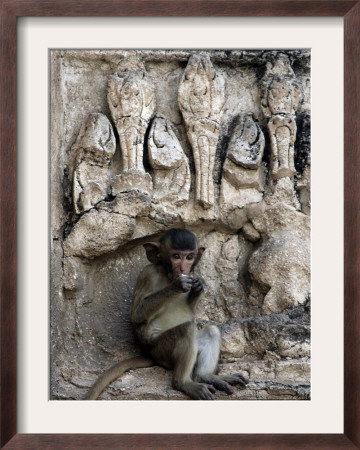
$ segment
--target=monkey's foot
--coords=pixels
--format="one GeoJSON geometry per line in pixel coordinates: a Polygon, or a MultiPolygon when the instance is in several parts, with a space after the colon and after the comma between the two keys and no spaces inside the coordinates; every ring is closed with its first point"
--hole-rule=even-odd
{"type": "Polygon", "coordinates": [[[231,375],[226,375],[222,376],[221,374],[220,378],[225,381],[231,385],[240,385],[241,387],[245,387],[249,382],[249,381],[246,377],[241,374],[235,374],[231,375]]]}
{"type": "Polygon", "coordinates": [[[186,394],[193,399],[198,400],[213,400],[212,392],[213,393],[217,392],[215,388],[212,384],[202,383],[197,383],[193,382],[181,383],[174,382],[174,387],[177,389],[182,391],[186,394]]]}
{"type": "Polygon", "coordinates": [[[212,375],[208,375],[199,377],[201,381],[210,384],[215,388],[219,390],[223,391],[229,395],[233,394],[233,390],[231,385],[239,385],[243,387],[250,381],[240,374],[235,374],[233,375],[226,376],[212,375]]]}

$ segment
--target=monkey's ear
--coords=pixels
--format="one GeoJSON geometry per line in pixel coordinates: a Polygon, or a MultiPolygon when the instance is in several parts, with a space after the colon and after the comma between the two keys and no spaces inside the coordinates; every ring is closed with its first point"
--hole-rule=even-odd
{"type": "Polygon", "coordinates": [[[198,252],[196,260],[196,264],[198,263],[201,258],[203,253],[206,249],[205,247],[199,247],[198,250],[198,252]]]}
{"type": "Polygon", "coordinates": [[[147,242],[149,243],[144,243],[143,246],[145,249],[147,258],[150,262],[154,264],[158,264],[161,262],[160,257],[160,244],[155,242],[147,242]]]}

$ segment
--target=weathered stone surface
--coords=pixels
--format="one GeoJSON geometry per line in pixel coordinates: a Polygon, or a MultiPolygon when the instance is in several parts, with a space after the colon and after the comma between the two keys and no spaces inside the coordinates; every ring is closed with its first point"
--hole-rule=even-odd
{"type": "Polygon", "coordinates": [[[298,198],[294,189],[294,182],[292,178],[288,177],[284,177],[277,180],[272,183],[271,191],[266,193],[264,197],[265,200],[268,205],[277,205],[282,203],[288,205],[296,210],[300,210],[301,206],[298,198]]]}
{"type": "MultiPolygon", "coordinates": [[[[121,149],[122,171],[125,173],[130,170],[134,170],[140,173],[144,171],[143,159],[145,135],[149,121],[153,114],[155,107],[155,97],[152,85],[148,80],[145,69],[140,60],[136,61],[136,57],[130,58],[130,65],[123,64],[123,67],[109,79],[107,96],[111,114],[115,123],[119,136],[121,149]]],[[[146,184],[142,184],[142,188],[145,189],[146,184]]]]}
{"type": "Polygon", "coordinates": [[[180,167],[184,156],[181,146],[169,122],[165,119],[161,117],[156,117],[153,121],[148,138],[149,152],[149,160],[152,168],[161,169],[174,169],[180,167]]]}
{"type": "Polygon", "coordinates": [[[297,135],[295,143],[295,164],[297,176],[301,176],[304,170],[311,165],[311,116],[306,113],[302,114],[297,114],[296,119],[297,131],[297,135]]]}
{"type": "Polygon", "coordinates": [[[277,354],[276,358],[268,357],[268,355],[274,353],[267,351],[263,360],[256,360],[252,359],[248,361],[235,359],[233,361],[240,361],[234,364],[230,362],[225,364],[228,371],[233,371],[232,367],[239,365],[244,372],[248,374],[248,377],[256,382],[269,382],[282,383],[286,384],[290,387],[291,385],[302,384],[310,385],[311,377],[311,366],[309,358],[304,358],[293,360],[281,360],[277,354]]]}
{"type": "Polygon", "coordinates": [[[270,237],[263,242],[260,248],[253,253],[249,261],[249,273],[251,278],[265,295],[262,307],[262,314],[268,314],[281,312],[290,306],[304,303],[308,298],[310,291],[310,240],[302,239],[297,232],[290,231],[277,231],[272,233],[270,237]]]}
{"type": "Polygon", "coordinates": [[[243,226],[242,231],[246,239],[247,239],[252,242],[257,242],[261,237],[260,233],[256,230],[250,222],[248,222],[243,226]]]}
{"type": "Polygon", "coordinates": [[[222,234],[211,231],[205,234],[198,232],[199,244],[206,249],[196,269],[196,273],[204,279],[205,285],[205,291],[202,296],[201,302],[201,306],[198,310],[197,315],[199,319],[208,320],[220,323],[232,317],[242,317],[246,296],[240,277],[241,267],[244,261],[251,250],[250,245],[241,235],[222,234]]]}
{"type": "Polygon", "coordinates": [[[296,230],[296,233],[304,240],[310,239],[310,217],[297,211],[293,208],[284,203],[278,203],[267,207],[263,204],[259,206],[257,211],[252,204],[251,214],[248,207],[248,215],[255,229],[264,235],[269,236],[275,231],[288,230],[296,230]]]}
{"type": "Polygon", "coordinates": [[[112,202],[103,202],[99,204],[99,209],[106,211],[110,213],[114,212],[115,213],[126,215],[133,218],[147,216],[151,213],[151,199],[148,193],[140,190],[134,190],[127,192],[119,193],[112,202]]]}
{"type": "Polygon", "coordinates": [[[251,220],[255,220],[256,219],[261,220],[261,218],[267,209],[267,205],[263,202],[258,202],[260,203],[252,203],[247,205],[246,208],[247,217],[251,220]]]}
{"type": "Polygon", "coordinates": [[[122,244],[126,243],[133,235],[136,225],[136,217],[147,216],[150,212],[150,196],[145,192],[134,190],[126,194],[120,193],[113,201],[99,203],[98,208],[83,215],[73,228],[64,242],[64,252],[66,256],[81,256],[87,258],[93,258],[114,251],[122,244]]]}
{"type": "Polygon", "coordinates": [[[311,171],[309,165],[304,171],[301,178],[297,182],[296,189],[299,193],[299,198],[301,205],[302,210],[305,214],[310,215],[311,211],[311,171]]]}
{"type": "Polygon", "coordinates": [[[273,179],[278,179],[284,177],[293,176],[295,172],[294,161],[294,145],[296,137],[296,125],[295,114],[297,110],[300,98],[299,86],[292,68],[289,59],[286,55],[279,55],[274,65],[270,64],[267,65],[267,70],[262,80],[261,87],[261,104],[265,117],[269,118],[268,124],[268,128],[271,144],[271,171],[273,179]]]}
{"type": "Polygon", "coordinates": [[[196,172],[196,198],[205,209],[212,206],[214,202],[213,169],[214,169],[216,147],[219,136],[221,119],[225,100],[225,82],[222,76],[215,71],[209,56],[201,54],[191,56],[180,83],[178,95],[179,106],[185,121],[189,140],[193,150],[196,172]]]}
{"type": "MultiPolygon", "coordinates": [[[[126,373],[121,379],[111,384],[107,390],[100,395],[99,400],[187,400],[187,397],[182,393],[173,389],[171,385],[171,372],[158,366],[146,369],[140,369],[126,373]]],[[[251,372],[252,380],[246,388],[247,389],[234,388],[234,392],[231,396],[225,395],[220,391],[215,394],[215,398],[219,400],[310,400],[310,386],[309,381],[288,382],[288,380],[282,381],[256,380],[256,369],[251,372]]],[[[76,393],[73,399],[82,399],[80,392],[84,395],[91,385],[95,378],[93,374],[77,378],[65,377],[66,381],[66,388],[63,393],[58,394],[58,399],[65,399],[69,392],[76,386],[76,393]]],[[[246,371],[242,370],[242,364],[233,364],[229,365],[222,365],[219,373],[224,375],[234,373],[244,373],[246,376],[246,371]]],[[[258,362],[253,362],[252,368],[255,369],[258,362]]]]}
{"type": "Polygon", "coordinates": [[[251,115],[248,115],[244,118],[240,119],[235,128],[228,147],[227,157],[236,164],[248,169],[257,169],[260,165],[262,159],[265,146],[265,140],[264,135],[258,123],[256,123],[251,115]]]}
{"type": "Polygon", "coordinates": [[[112,181],[112,194],[117,195],[124,192],[128,192],[135,189],[151,194],[153,190],[153,184],[151,176],[143,170],[135,169],[130,169],[120,174],[115,176],[112,181]]]}
{"type": "Polygon", "coordinates": [[[226,159],[225,163],[223,167],[223,175],[226,180],[233,186],[237,189],[249,189],[254,188],[261,192],[264,190],[264,186],[265,180],[264,171],[260,170],[253,170],[245,169],[233,163],[230,159],[226,159]]]}
{"type": "Polygon", "coordinates": [[[92,113],[91,112],[82,126],[75,144],[76,149],[80,148],[92,153],[95,155],[104,156],[110,158],[114,155],[116,147],[115,137],[113,131],[111,123],[104,114],[96,113],[92,113]]]}
{"type": "Polygon", "coordinates": [[[76,142],[72,150],[76,153],[76,158],[73,179],[73,198],[74,210],[77,214],[90,209],[100,201],[107,197],[109,188],[110,167],[110,159],[114,155],[116,146],[115,139],[112,126],[107,118],[103,114],[93,113],[87,119],[81,128],[76,142]]]}
{"type": "Polygon", "coordinates": [[[278,178],[293,176],[295,172],[294,161],[294,145],[296,137],[296,125],[295,118],[290,115],[273,115],[268,123],[268,128],[270,136],[272,152],[272,175],[274,179],[280,179],[278,178]]]}
{"type": "Polygon", "coordinates": [[[223,221],[233,230],[238,230],[242,228],[247,222],[248,219],[247,216],[245,208],[241,208],[234,205],[232,208],[230,204],[228,209],[224,211],[224,216],[223,221]]]}
{"type": "Polygon", "coordinates": [[[243,304],[246,298],[246,294],[242,285],[239,279],[239,263],[240,253],[247,249],[247,244],[236,236],[231,236],[222,244],[220,254],[215,267],[217,273],[221,283],[218,295],[219,303],[222,304],[228,316],[233,317],[242,317],[242,312],[243,304]]]}
{"type": "MultiPolygon", "coordinates": [[[[199,328],[210,322],[222,329],[222,351],[219,368],[221,373],[243,372],[250,377],[250,385],[229,397],[216,393],[217,399],[275,399],[308,400],[310,396],[310,315],[308,299],[310,272],[310,52],[301,50],[282,51],[112,50],[52,51],[51,201],[51,399],[80,399],[97,376],[117,361],[139,354],[129,319],[129,309],[137,276],[147,262],[142,243],[158,240],[162,233],[172,227],[186,227],[194,232],[205,251],[194,273],[204,279],[205,287],[196,316],[199,328]],[[88,149],[86,158],[77,160],[77,143],[80,149],[88,149]],[[80,131],[90,116],[92,121],[85,131],[80,131]],[[262,131],[268,130],[263,149],[262,131]],[[109,118],[115,126],[115,142],[109,118]],[[301,89],[305,100],[298,102],[301,89]]],[[[103,399],[188,399],[171,387],[171,372],[159,367],[128,372],[101,395],[103,399]]]]}
{"type": "MultiPolygon", "coordinates": [[[[223,222],[235,230],[241,229],[248,220],[246,207],[255,203],[261,203],[263,199],[263,193],[253,187],[250,187],[242,189],[238,189],[226,180],[225,174],[221,184],[220,195],[220,206],[223,222]]],[[[235,166],[235,170],[242,169],[239,167],[235,166]]],[[[255,173],[255,171],[250,171],[255,173]]]]}
{"type": "MultiPolygon", "coordinates": [[[[306,214],[310,216],[311,208],[311,129],[311,118],[309,113],[297,114],[297,138],[295,142],[295,165],[296,171],[295,182],[295,186],[298,193],[302,211],[306,214]]],[[[309,89],[309,85],[307,81],[305,95],[309,89]]],[[[309,107],[309,103],[303,106],[309,107]]],[[[305,98],[309,98],[307,94],[305,98]]]]}
{"type": "Polygon", "coordinates": [[[255,359],[263,358],[276,360],[304,358],[309,358],[310,354],[310,318],[308,306],[299,306],[285,310],[281,313],[276,313],[244,319],[232,319],[221,325],[222,335],[223,340],[222,347],[222,354],[224,358],[238,358],[245,357],[255,359]]]}
{"type": "Polygon", "coordinates": [[[77,290],[82,288],[84,279],[83,280],[82,268],[82,264],[80,258],[74,257],[65,257],[63,261],[64,266],[63,267],[63,285],[65,290],[77,290]]]}
{"type": "Polygon", "coordinates": [[[261,82],[261,105],[265,116],[269,118],[274,115],[283,114],[295,114],[299,104],[301,94],[300,93],[298,84],[288,56],[280,53],[273,63],[268,63],[266,67],[266,72],[261,82]]]}
{"type": "Polygon", "coordinates": [[[139,66],[138,70],[126,70],[116,73],[109,79],[108,90],[108,101],[111,113],[113,118],[116,123],[121,120],[127,117],[138,117],[145,121],[149,121],[153,113],[155,106],[154,92],[151,84],[147,81],[145,69],[139,60],[139,66]]]}
{"type": "Polygon", "coordinates": [[[178,205],[182,205],[189,199],[190,181],[190,171],[187,157],[184,153],[178,140],[169,122],[163,118],[157,117],[153,121],[149,135],[148,142],[149,158],[150,164],[153,170],[154,190],[153,200],[157,202],[172,202],[178,205]]]}
{"type": "Polygon", "coordinates": [[[115,250],[130,239],[134,231],[135,225],[134,219],[126,215],[104,211],[92,210],[82,216],[76,224],[67,238],[64,243],[64,252],[66,256],[81,256],[87,258],[94,258],[98,256],[115,250]]]}

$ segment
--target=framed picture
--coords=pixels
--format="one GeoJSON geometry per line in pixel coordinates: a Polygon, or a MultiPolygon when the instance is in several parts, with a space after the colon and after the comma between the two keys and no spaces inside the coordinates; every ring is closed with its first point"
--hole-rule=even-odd
{"type": "MultiPolygon", "coordinates": [[[[355,336],[357,331],[356,324],[354,320],[356,310],[352,309],[356,307],[349,297],[348,290],[351,286],[353,290],[351,296],[355,296],[354,291],[357,287],[355,277],[350,270],[355,270],[348,266],[348,261],[356,259],[356,247],[353,243],[357,241],[354,237],[352,245],[347,245],[347,238],[350,229],[350,235],[355,232],[356,221],[352,215],[357,208],[347,208],[348,195],[351,197],[351,205],[356,204],[356,199],[350,196],[354,196],[354,179],[351,175],[357,156],[357,146],[356,135],[350,133],[355,133],[356,127],[353,126],[350,130],[346,128],[348,110],[352,112],[351,118],[349,123],[354,123],[357,112],[357,102],[353,102],[353,96],[350,95],[351,103],[346,103],[345,112],[345,139],[344,143],[345,167],[345,272],[346,281],[345,286],[345,325],[344,329],[345,335],[345,396],[344,400],[345,422],[345,434],[321,434],[317,435],[301,434],[293,434],[289,435],[277,434],[270,435],[266,434],[267,444],[267,449],[273,446],[286,445],[290,448],[307,444],[321,446],[325,448],[338,448],[339,446],[351,448],[353,442],[358,445],[356,433],[356,419],[354,423],[347,419],[348,405],[352,405],[350,397],[346,397],[348,390],[348,375],[353,380],[354,376],[354,372],[350,373],[350,369],[356,372],[357,368],[352,365],[347,365],[347,342],[349,342],[349,336],[351,336],[351,342],[356,342],[355,336]],[[349,146],[349,139],[353,139],[351,149],[351,154],[352,160],[351,164],[347,165],[347,161],[348,154],[346,150],[349,146]],[[350,307],[352,312],[349,319],[347,315],[350,307]],[[349,424],[355,423],[353,431],[349,424]],[[351,180],[351,187],[348,186],[351,180]]],[[[6,395],[12,394],[2,404],[2,408],[5,408],[7,412],[14,410],[13,414],[2,414],[2,443],[7,442],[10,438],[15,444],[16,440],[21,445],[28,446],[31,441],[31,447],[40,448],[47,442],[53,442],[54,447],[66,445],[68,438],[72,442],[78,442],[78,445],[83,445],[88,447],[93,438],[94,446],[100,441],[102,447],[115,445],[119,446],[123,445],[127,447],[130,445],[139,447],[144,446],[149,446],[150,438],[148,429],[145,432],[140,430],[140,434],[129,427],[129,432],[122,431],[127,428],[122,428],[120,434],[116,435],[112,434],[97,435],[69,434],[29,435],[25,434],[23,435],[19,434],[14,436],[16,429],[15,425],[17,416],[15,405],[16,395],[15,380],[16,366],[14,362],[16,354],[14,343],[16,342],[16,327],[14,327],[15,313],[15,302],[4,301],[4,297],[2,294],[2,340],[1,345],[6,351],[2,351],[2,368],[5,367],[5,360],[7,369],[2,378],[6,386],[6,390],[2,385],[2,392],[6,395]]],[[[207,432],[203,434],[187,434],[188,430],[181,434],[177,431],[173,434],[164,435],[151,433],[151,444],[156,447],[168,446],[171,441],[173,446],[182,445],[189,447],[210,447],[214,444],[215,440],[222,446],[226,445],[229,447],[247,446],[251,448],[260,443],[264,442],[265,434],[236,434],[220,433],[216,435],[212,435],[207,432]]],[[[321,5],[321,11],[312,11],[311,15],[317,16],[330,15],[337,17],[345,16],[344,39],[345,37],[345,77],[344,81],[345,89],[345,103],[347,100],[348,90],[356,91],[352,81],[348,82],[347,73],[351,78],[355,70],[353,66],[356,62],[356,57],[348,59],[347,52],[351,48],[355,55],[358,55],[358,47],[354,48],[352,38],[358,43],[358,34],[348,34],[350,24],[354,25],[351,21],[357,18],[358,4],[339,2],[328,4],[326,2],[321,5]]],[[[9,271],[15,270],[16,264],[16,259],[10,257],[14,248],[13,245],[9,247],[10,242],[15,243],[15,235],[12,233],[12,240],[2,238],[2,271],[3,289],[7,289],[7,298],[15,298],[15,282],[14,275],[10,276],[9,271]],[[13,263],[5,265],[4,260],[13,263]]],[[[33,15],[40,16],[47,14],[54,15],[59,15],[59,9],[63,7],[56,3],[52,4],[48,13],[39,6],[36,14],[23,10],[23,6],[13,2],[12,5],[5,8],[4,18],[9,30],[8,36],[12,36],[16,43],[16,30],[14,27],[14,17],[20,15],[29,16],[33,15]]],[[[8,172],[12,173],[7,168],[7,178],[3,177],[5,185],[1,192],[2,196],[6,201],[2,203],[9,209],[9,214],[4,214],[3,219],[2,230],[15,233],[15,215],[11,212],[10,203],[15,201],[14,196],[14,178],[9,177],[8,172]]],[[[297,8],[304,7],[304,2],[292,2],[292,6],[286,6],[290,9],[283,10],[285,4],[274,2],[269,10],[263,8],[261,14],[268,16],[276,16],[280,15],[291,16],[297,15],[297,8]]],[[[137,6],[134,11],[134,6],[128,10],[126,5],[116,5],[116,9],[112,3],[112,15],[120,15],[125,17],[142,15],[151,16],[147,10],[148,5],[146,2],[137,6]]],[[[258,16],[257,7],[241,2],[236,5],[234,12],[232,9],[234,5],[221,2],[221,10],[224,11],[224,6],[228,8],[228,15],[233,16],[244,16],[253,15],[258,16]]],[[[218,2],[214,2],[206,5],[199,3],[197,6],[204,9],[204,13],[198,11],[193,15],[210,15],[219,16],[223,14],[218,9],[220,5],[218,2]]],[[[13,122],[8,120],[3,128],[7,131],[4,135],[8,142],[14,142],[15,136],[14,120],[15,106],[12,114],[13,122]]],[[[7,147],[9,153],[3,153],[2,156],[6,162],[8,168],[14,163],[15,153],[13,146],[10,152],[11,145],[7,147]]],[[[167,5],[167,12],[165,16],[178,16],[176,4],[167,5]]],[[[5,93],[10,91],[9,86],[12,86],[13,94],[15,87],[15,74],[6,85],[5,93]]],[[[9,119],[9,105],[14,104],[10,102],[9,97],[5,96],[7,116],[9,119]]],[[[99,14],[104,14],[104,9],[98,12],[92,11],[89,7],[88,12],[91,16],[95,16],[99,14]]],[[[4,57],[10,58],[11,54],[11,47],[5,47],[4,57]]],[[[351,420],[353,421],[356,416],[356,404],[351,414],[351,420]]],[[[74,15],[70,7],[65,14],[70,16],[74,15]]],[[[82,209],[85,203],[81,201],[75,201],[82,209]]],[[[359,349],[351,347],[351,354],[353,354],[359,349]]],[[[69,299],[71,301],[71,293],[72,289],[68,289],[69,299]]],[[[356,390],[356,386],[352,380],[351,388],[356,390]]],[[[19,292],[21,297],[24,289],[20,287],[19,292]]],[[[82,177],[84,176],[80,172],[74,175],[82,177]]],[[[156,15],[153,4],[152,14],[156,15]]],[[[79,433],[78,429],[74,428],[74,433],[79,433]]],[[[155,6],[161,8],[162,5],[159,3],[155,6]]],[[[163,432],[157,428],[156,433],[163,432]]],[[[109,7],[111,5],[105,5],[105,9],[109,7]]],[[[220,411],[226,411],[226,406],[224,408],[220,411]]],[[[23,305],[20,298],[19,304],[23,305]]],[[[49,433],[52,433],[51,428],[49,428],[49,433]]],[[[194,404],[196,410],[199,407],[194,404]]],[[[97,10],[96,6],[90,5],[97,10]]],[[[8,67],[14,67],[8,64],[7,64],[8,67]]],[[[204,205],[204,198],[201,200],[204,205]]],[[[78,15],[82,15],[82,10],[78,15]]],[[[238,432],[233,428],[233,432],[238,432]]],[[[19,240],[23,239],[20,235],[19,240]]],[[[13,173],[16,174],[16,169],[13,173]]]]}

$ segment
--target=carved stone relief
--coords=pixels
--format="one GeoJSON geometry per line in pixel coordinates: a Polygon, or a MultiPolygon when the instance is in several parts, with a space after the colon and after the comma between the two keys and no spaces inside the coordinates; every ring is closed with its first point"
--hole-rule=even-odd
{"type": "MultiPolygon", "coordinates": [[[[153,50],[52,51],[53,74],[52,85],[52,155],[57,155],[51,166],[51,223],[52,245],[51,292],[51,399],[80,399],[99,373],[119,360],[137,354],[129,319],[129,307],[136,278],[146,263],[142,243],[158,240],[163,231],[178,227],[191,229],[206,250],[195,272],[204,279],[205,285],[197,317],[199,328],[209,321],[218,325],[222,335],[220,372],[225,373],[245,370],[252,381],[247,389],[233,394],[235,399],[308,399],[310,395],[310,165],[310,52],[302,50],[228,50],[153,50]]],[[[130,372],[112,385],[102,399],[185,399],[181,394],[171,389],[171,374],[161,367],[130,372]]]]}
{"type": "Polygon", "coordinates": [[[221,120],[225,99],[225,82],[223,77],[216,72],[208,55],[192,55],[190,59],[180,82],[178,96],[179,106],[185,121],[188,136],[193,151],[196,170],[196,200],[205,208],[210,208],[214,202],[213,173],[216,149],[220,131],[221,120]]]}
{"type": "Polygon", "coordinates": [[[113,184],[113,191],[114,195],[121,192],[138,186],[147,191],[151,191],[151,178],[145,172],[143,163],[143,159],[145,136],[146,130],[155,108],[155,98],[152,86],[146,75],[145,68],[140,67],[139,70],[132,70],[115,73],[109,80],[108,87],[108,102],[111,114],[117,130],[120,141],[122,160],[122,174],[118,175],[113,184]]]}
{"type": "Polygon", "coordinates": [[[110,173],[110,161],[115,152],[116,147],[114,134],[109,120],[103,114],[91,113],[83,125],[73,149],[76,154],[76,159],[73,180],[73,198],[74,210],[77,214],[89,210],[102,200],[106,198],[108,194],[110,173]]]}
{"type": "Polygon", "coordinates": [[[246,115],[236,126],[229,144],[227,155],[228,158],[236,164],[248,169],[256,170],[260,166],[264,152],[265,142],[263,133],[258,123],[256,123],[251,115],[246,115]]]}
{"type": "Polygon", "coordinates": [[[235,128],[230,141],[227,153],[227,157],[223,169],[224,178],[237,189],[255,188],[260,191],[264,191],[264,182],[261,171],[259,169],[261,164],[265,146],[265,140],[264,135],[258,123],[254,121],[251,115],[248,115],[239,120],[235,128]]]}
{"type": "Polygon", "coordinates": [[[268,129],[271,142],[271,148],[272,152],[271,156],[272,178],[277,179],[288,176],[293,176],[295,172],[294,163],[294,144],[296,137],[296,120],[295,115],[300,99],[300,94],[298,85],[288,57],[284,55],[280,55],[272,66],[269,62],[264,78],[262,79],[261,94],[261,104],[265,117],[269,118],[268,125],[268,129]]]}
{"type": "Polygon", "coordinates": [[[166,119],[159,117],[154,119],[151,127],[148,140],[149,161],[153,171],[153,176],[154,190],[153,201],[158,202],[173,202],[177,205],[182,205],[189,199],[190,181],[190,172],[188,160],[172,127],[166,119]]]}

